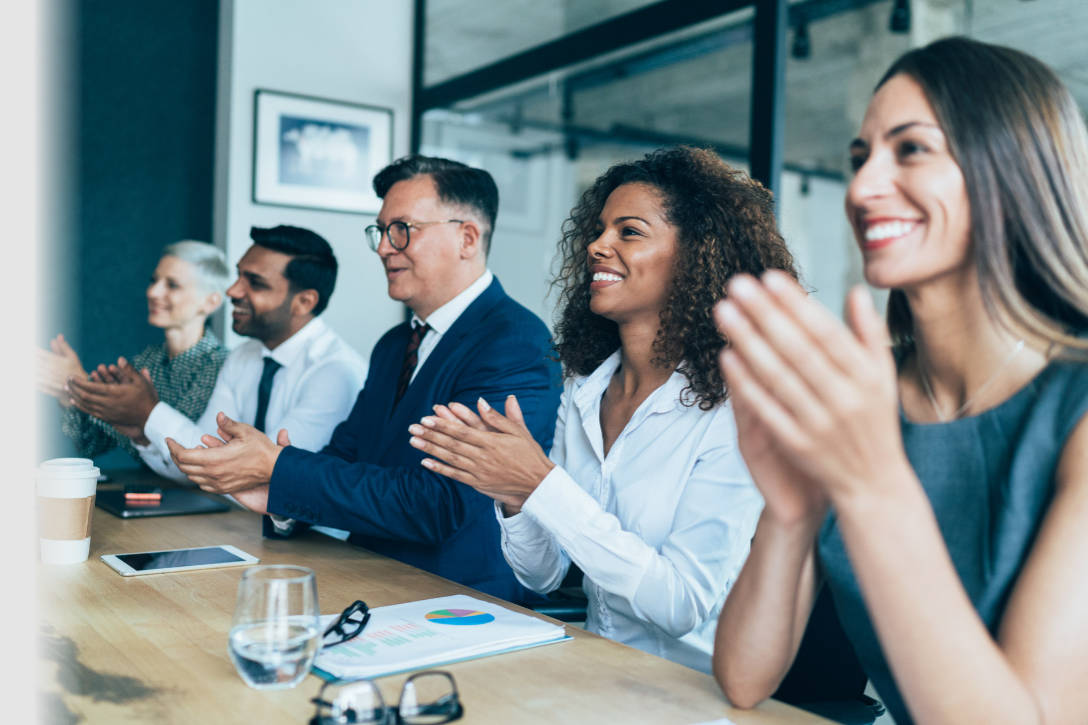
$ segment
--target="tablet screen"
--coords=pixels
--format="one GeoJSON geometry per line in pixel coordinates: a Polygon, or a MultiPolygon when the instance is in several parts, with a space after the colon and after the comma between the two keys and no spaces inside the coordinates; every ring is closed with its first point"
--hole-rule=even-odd
{"type": "Polygon", "coordinates": [[[136,571],[149,571],[167,568],[233,563],[245,561],[242,558],[220,547],[208,547],[202,548],[156,552],[147,552],[116,555],[118,559],[136,571]]]}

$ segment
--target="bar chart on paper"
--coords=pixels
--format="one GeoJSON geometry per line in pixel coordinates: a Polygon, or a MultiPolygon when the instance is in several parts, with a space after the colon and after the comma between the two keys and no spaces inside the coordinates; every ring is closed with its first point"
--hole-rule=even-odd
{"type": "MultiPolygon", "coordinates": [[[[314,664],[317,673],[329,679],[374,677],[557,642],[569,639],[563,627],[464,595],[457,595],[372,609],[370,622],[358,637],[320,652],[314,664]]],[[[323,616],[324,625],[332,622],[336,615],[323,616]]]]}

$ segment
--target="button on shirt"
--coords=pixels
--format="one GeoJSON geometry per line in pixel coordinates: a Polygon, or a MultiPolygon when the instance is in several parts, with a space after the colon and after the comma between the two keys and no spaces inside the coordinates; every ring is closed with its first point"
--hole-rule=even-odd
{"type": "Polygon", "coordinates": [[[217,433],[216,414],[221,411],[233,419],[252,424],[257,413],[258,388],[266,356],[271,356],[283,366],[276,374],[266,413],[266,430],[273,441],[281,428],[286,428],[293,446],[309,450],[319,450],[327,443],[336,425],[346,418],[365,379],[367,363],[318,317],[271,351],[257,340],[249,340],[231,352],[219,373],[214,390],[203,413],[195,423],[170,406],[159,401],[143,427],[151,445],[137,447],[142,459],[159,474],[180,481],[187,480],[172,461],[164,438],[171,437],[187,448],[199,446],[201,435],[217,433]]]}
{"type": "Polygon", "coordinates": [[[566,381],[550,458],[557,464],[525,502],[520,513],[505,519],[497,505],[504,554],[522,584],[543,593],[558,588],[572,561],[585,573],[584,588],[588,597],[587,628],[599,634],[705,672],[709,672],[718,613],[747,556],[763,502],[740,455],[732,409],[728,402],[708,411],[679,402],[688,380],[677,371],[640,405],[605,456],[600,421],[600,402],[609,382],[621,363],[618,350],[589,375],[566,381]]]}

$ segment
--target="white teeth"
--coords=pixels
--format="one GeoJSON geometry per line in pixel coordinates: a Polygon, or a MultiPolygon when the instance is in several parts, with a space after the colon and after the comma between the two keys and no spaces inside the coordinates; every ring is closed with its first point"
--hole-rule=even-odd
{"type": "Polygon", "coordinates": [[[592,277],[592,281],[620,281],[623,279],[620,275],[604,272],[595,272],[592,277]]]}
{"type": "Polygon", "coordinates": [[[916,222],[892,221],[873,225],[866,229],[865,234],[866,241],[874,241],[897,237],[905,234],[912,230],[916,222]]]}

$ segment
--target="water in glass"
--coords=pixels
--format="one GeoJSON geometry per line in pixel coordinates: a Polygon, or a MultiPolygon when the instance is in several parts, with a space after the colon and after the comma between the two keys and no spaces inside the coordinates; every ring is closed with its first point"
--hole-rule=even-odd
{"type": "Polygon", "coordinates": [[[238,672],[247,684],[258,689],[281,689],[296,686],[310,670],[320,642],[320,634],[316,588],[312,571],[303,567],[281,566],[252,567],[244,573],[240,582],[233,624],[230,632],[228,650],[238,672]]]}

